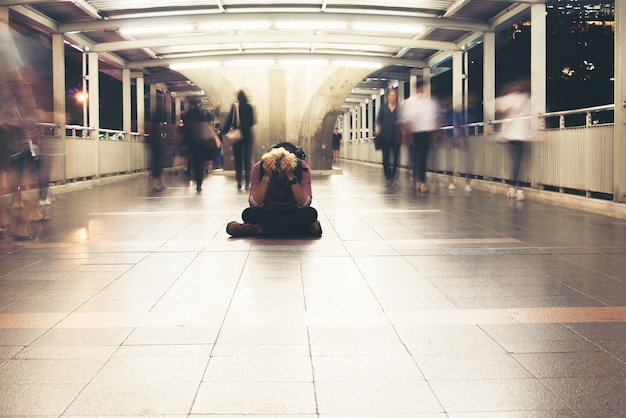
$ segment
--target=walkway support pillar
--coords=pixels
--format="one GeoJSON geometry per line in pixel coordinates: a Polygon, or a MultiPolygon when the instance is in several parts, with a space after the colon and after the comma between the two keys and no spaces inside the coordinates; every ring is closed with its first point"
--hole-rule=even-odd
{"type": "Polygon", "coordinates": [[[613,173],[614,201],[620,203],[626,203],[626,94],[626,52],[623,47],[626,47],[626,3],[622,1],[615,1],[615,25],[614,78],[615,82],[614,93],[614,107],[615,111],[614,120],[614,132],[613,173]]]}

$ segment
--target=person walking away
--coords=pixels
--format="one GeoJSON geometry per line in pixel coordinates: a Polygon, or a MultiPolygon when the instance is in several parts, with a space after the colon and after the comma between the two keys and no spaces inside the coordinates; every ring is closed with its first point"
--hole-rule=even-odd
{"type": "Polygon", "coordinates": [[[196,191],[201,193],[204,176],[205,150],[204,138],[202,138],[202,125],[206,120],[206,116],[200,106],[199,100],[192,100],[190,109],[185,113],[184,118],[183,133],[185,145],[187,146],[191,165],[192,176],[196,184],[196,191]]]}
{"type": "Polygon", "coordinates": [[[255,123],[255,113],[253,108],[250,104],[246,95],[242,89],[237,94],[237,102],[233,104],[222,130],[226,134],[237,119],[236,112],[239,111],[239,117],[240,127],[243,138],[234,144],[232,144],[234,159],[237,188],[241,190],[242,180],[245,180],[245,188],[250,189],[251,156],[253,144],[253,133],[252,128],[255,123]]]}
{"type": "Polygon", "coordinates": [[[387,94],[387,100],[385,105],[381,107],[377,118],[375,130],[375,135],[381,139],[381,145],[383,169],[387,186],[393,185],[395,181],[399,159],[401,141],[400,128],[398,125],[398,93],[396,89],[391,89],[387,94]]]}
{"type": "Polygon", "coordinates": [[[317,219],[318,214],[315,208],[311,207],[312,196],[310,168],[303,159],[298,158],[295,154],[296,147],[292,143],[284,142],[276,145],[262,156],[261,160],[252,167],[251,186],[249,193],[249,207],[245,209],[242,214],[243,224],[233,221],[227,224],[226,232],[234,237],[269,235],[295,235],[314,236],[318,237],[322,235],[321,225],[317,219]]]}
{"type": "Polygon", "coordinates": [[[426,181],[427,160],[432,141],[436,132],[441,126],[439,118],[440,110],[438,102],[424,93],[424,81],[420,79],[416,84],[415,94],[403,102],[400,107],[400,118],[403,131],[408,135],[407,142],[409,146],[410,157],[413,169],[413,179],[416,185],[416,189],[423,193],[428,192],[428,187],[426,181]]]}
{"type": "Polygon", "coordinates": [[[339,160],[340,150],[342,138],[342,134],[339,131],[338,127],[335,127],[333,133],[331,147],[332,145],[332,154],[333,162],[338,162],[339,160]]]}
{"type": "Polygon", "coordinates": [[[160,192],[164,190],[163,177],[164,155],[162,132],[162,125],[157,117],[153,117],[151,121],[148,125],[147,134],[147,143],[150,153],[151,173],[153,185],[152,190],[154,192],[160,192]]]}

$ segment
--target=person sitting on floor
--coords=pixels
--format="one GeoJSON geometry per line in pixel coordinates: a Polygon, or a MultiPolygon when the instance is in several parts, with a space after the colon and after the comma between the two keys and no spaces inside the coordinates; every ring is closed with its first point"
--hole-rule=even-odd
{"type": "Polygon", "coordinates": [[[293,144],[287,142],[276,145],[262,156],[261,160],[254,165],[251,171],[251,185],[249,193],[249,202],[250,206],[243,211],[242,216],[244,223],[233,221],[228,223],[226,230],[228,234],[234,237],[268,235],[294,235],[321,236],[322,232],[316,209],[310,206],[312,198],[310,169],[304,160],[297,157],[292,151],[296,149],[293,144]]]}

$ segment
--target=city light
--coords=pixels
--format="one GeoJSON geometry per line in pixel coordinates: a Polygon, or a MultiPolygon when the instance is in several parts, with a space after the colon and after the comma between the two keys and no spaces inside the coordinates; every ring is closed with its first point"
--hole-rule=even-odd
{"type": "Polygon", "coordinates": [[[74,97],[75,97],[76,101],[81,104],[86,102],[88,98],[88,93],[86,92],[81,92],[83,91],[76,93],[74,97]]]}

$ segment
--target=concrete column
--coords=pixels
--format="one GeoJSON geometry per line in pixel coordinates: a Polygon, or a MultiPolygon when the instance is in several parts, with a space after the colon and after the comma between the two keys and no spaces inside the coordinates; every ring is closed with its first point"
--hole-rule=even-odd
{"type": "Polygon", "coordinates": [[[87,76],[88,92],[89,126],[95,130],[96,139],[98,138],[99,122],[99,59],[97,52],[88,52],[88,71],[87,76]]]}
{"type": "Polygon", "coordinates": [[[145,107],[144,96],[145,90],[144,77],[142,76],[136,78],[136,95],[137,117],[137,131],[142,137],[145,133],[145,107]]]}
{"type": "Polygon", "coordinates": [[[464,83],[463,74],[463,51],[454,51],[452,55],[452,107],[454,112],[462,112],[463,108],[463,81],[464,83]]]}
{"type": "Polygon", "coordinates": [[[410,88],[409,97],[415,94],[417,82],[422,71],[418,70],[411,70],[410,73],[410,80],[409,78],[410,88]]]}
{"type": "Polygon", "coordinates": [[[366,114],[367,108],[367,104],[365,103],[361,103],[360,107],[361,111],[361,119],[360,117],[361,125],[361,132],[360,137],[363,141],[366,137],[367,125],[367,112],[366,114]]]}
{"type": "Polygon", "coordinates": [[[172,99],[171,92],[169,91],[164,91],[164,99],[165,101],[164,106],[165,120],[168,125],[172,123],[172,99]]]}
{"type": "Polygon", "coordinates": [[[382,91],[378,91],[377,96],[375,102],[375,113],[376,117],[374,120],[374,128],[375,130],[376,122],[376,118],[378,117],[382,103],[384,103],[385,96],[380,92],[382,91]]]}
{"type": "MultiPolygon", "coordinates": [[[[93,129],[94,148],[94,152],[96,156],[96,161],[99,161],[99,78],[99,59],[97,52],[88,52],[88,72],[87,76],[88,88],[88,93],[89,127],[93,129]]],[[[100,169],[99,164],[96,170],[96,176],[100,177],[100,169]]]]}
{"type": "MultiPolygon", "coordinates": [[[[483,55],[484,59],[483,66],[483,117],[485,122],[491,121],[495,119],[495,99],[496,95],[495,88],[495,32],[486,32],[484,35],[483,49],[484,47],[483,55]]],[[[487,134],[487,125],[485,131],[487,134]]]]}
{"type": "Polygon", "coordinates": [[[9,23],[9,16],[8,7],[4,6],[0,6],[0,22],[7,24],[9,23]]]}
{"type": "Polygon", "coordinates": [[[424,88],[424,94],[427,98],[431,96],[431,71],[430,67],[425,67],[423,68],[424,88]]]}
{"type": "Polygon", "coordinates": [[[371,140],[374,136],[374,130],[375,122],[376,122],[374,118],[374,99],[370,98],[367,102],[367,110],[369,115],[367,118],[367,137],[371,140]]]}
{"type": "MultiPolygon", "coordinates": [[[[181,118],[181,100],[179,97],[175,97],[174,100],[174,119],[171,123],[177,126],[181,118]]],[[[220,120],[216,120],[217,123],[220,120]]]]}
{"type": "Polygon", "coordinates": [[[348,141],[350,140],[350,113],[349,111],[344,113],[343,118],[343,123],[342,136],[343,140],[347,142],[348,141]]]}
{"type": "Polygon", "coordinates": [[[398,103],[407,98],[406,96],[405,98],[405,84],[406,84],[404,80],[399,80],[398,83],[398,103]]]}
{"type": "Polygon", "coordinates": [[[130,69],[123,68],[122,72],[122,129],[126,140],[130,140],[130,134],[132,129],[131,124],[131,73],[130,69]]]}
{"type": "MultiPolygon", "coordinates": [[[[534,135],[538,136],[542,134],[540,131],[542,123],[538,116],[546,112],[546,100],[547,89],[546,85],[547,63],[547,53],[546,38],[547,28],[545,3],[539,3],[531,5],[531,116],[531,128],[534,135]]],[[[530,173],[530,178],[531,186],[536,187],[541,174],[540,172],[541,162],[541,148],[537,146],[531,148],[532,155],[530,157],[532,163],[530,173]]]]}
{"type": "Polygon", "coordinates": [[[149,104],[150,108],[149,115],[149,119],[151,120],[156,116],[157,108],[157,88],[156,84],[150,84],[150,89],[149,104]]]}
{"type": "Polygon", "coordinates": [[[615,100],[614,130],[613,175],[614,201],[620,203],[626,203],[626,94],[626,51],[623,49],[626,48],[626,4],[622,1],[615,1],[615,49],[614,54],[615,60],[614,64],[615,68],[614,72],[615,80],[614,100],[615,100]]]}
{"type": "Polygon", "coordinates": [[[61,145],[61,156],[60,160],[61,166],[62,183],[66,183],[66,133],[65,126],[67,121],[66,116],[65,73],[65,57],[64,38],[62,34],[52,34],[52,61],[53,83],[53,105],[54,121],[55,125],[59,126],[58,133],[61,145]]]}
{"type": "Polygon", "coordinates": [[[358,107],[355,107],[351,112],[351,136],[352,140],[356,142],[359,139],[358,134],[359,129],[358,112],[358,107]]]}

